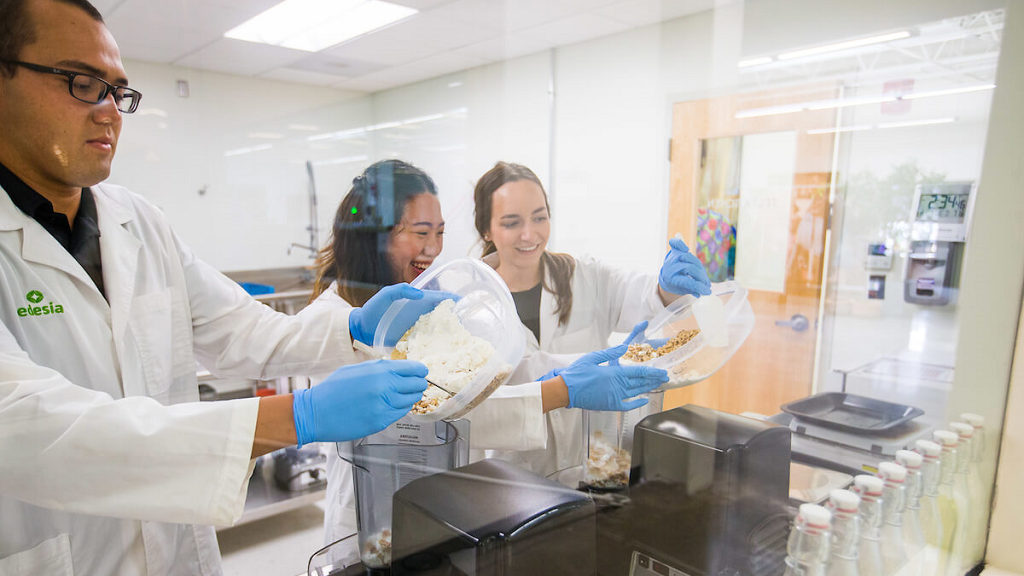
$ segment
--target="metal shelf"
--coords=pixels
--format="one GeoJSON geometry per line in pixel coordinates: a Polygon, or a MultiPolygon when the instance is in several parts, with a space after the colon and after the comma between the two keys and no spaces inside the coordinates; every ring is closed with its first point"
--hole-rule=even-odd
{"type": "Polygon", "coordinates": [[[289,491],[280,489],[273,479],[273,464],[268,460],[261,460],[257,465],[249,482],[244,510],[242,516],[233,526],[217,527],[217,531],[238,526],[297,508],[318,502],[325,498],[326,486],[322,485],[316,488],[300,491],[289,491]]]}

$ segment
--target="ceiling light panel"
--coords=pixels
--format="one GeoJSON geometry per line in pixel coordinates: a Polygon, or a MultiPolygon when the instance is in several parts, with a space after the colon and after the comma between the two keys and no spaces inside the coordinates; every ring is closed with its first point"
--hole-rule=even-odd
{"type": "Polygon", "coordinates": [[[316,52],[389,25],[418,13],[415,9],[379,0],[286,0],[225,33],[224,37],[312,52],[316,52]]]}
{"type": "Polygon", "coordinates": [[[854,48],[896,40],[902,39],[912,36],[910,32],[906,30],[896,32],[831,44],[800,50],[783,53],[777,56],[778,60],[789,60],[809,56],[854,48]]]}

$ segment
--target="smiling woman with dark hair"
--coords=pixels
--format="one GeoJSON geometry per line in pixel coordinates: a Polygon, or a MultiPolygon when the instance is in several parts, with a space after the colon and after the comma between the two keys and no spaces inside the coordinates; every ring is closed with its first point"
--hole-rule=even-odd
{"type": "Polygon", "coordinates": [[[330,243],[319,252],[313,299],[334,284],[339,296],[353,306],[360,306],[382,287],[402,282],[410,282],[429,266],[441,251],[443,244],[444,224],[434,182],[423,170],[400,160],[390,159],[374,163],[353,180],[352,186],[337,208],[330,243]]]}

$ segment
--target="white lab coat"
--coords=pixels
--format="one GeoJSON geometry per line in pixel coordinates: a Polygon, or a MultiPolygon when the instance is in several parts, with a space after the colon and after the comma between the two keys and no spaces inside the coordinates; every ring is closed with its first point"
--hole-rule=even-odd
{"type": "Polygon", "coordinates": [[[354,360],[348,329],[347,308],[316,315],[280,315],[249,297],[240,287],[197,258],[174,235],[160,210],[121,187],[101,185],[92,188],[96,200],[106,300],[72,256],[39,224],[19,210],[5,193],[0,193],[0,501],[0,574],[7,575],[220,575],[220,557],[212,525],[228,525],[241,515],[252,465],[250,454],[258,408],[257,399],[198,404],[196,358],[216,374],[260,379],[325,371],[354,360]]]}
{"type": "MultiPolygon", "coordinates": [[[[591,258],[577,259],[572,281],[573,303],[567,325],[558,325],[556,297],[546,290],[542,291],[540,307],[540,341],[527,327],[522,326],[527,342],[526,354],[508,382],[530,382],[541,377],[552,368],[568,365],[581,354],[606,348],[611,332],[629,332],[637,323],[651,318],[664,308],[658,289],[657,276],[638,273],[609,266],[591,258]]],[[[557,409],[538,417],[536,412],[507,411],[507,407],[514,405],[510,398],[518,394],[525,400],[540,395],[539,383],[503,386],[504,406],[491,406],[487,419],[501,418],[505,426],[472,427],[471,444],[474,448],[492,448],[472,453],[471,459],[490,457],[502,459],[544,476],[582,464],[584,459],[582,411],[578,409],[557,409]]],[[[474,423],[482,416],[485,403],[469,414],[474,423]]],[[[546,285],[554,285],[550,277],[546,276],[546,285]]]]}

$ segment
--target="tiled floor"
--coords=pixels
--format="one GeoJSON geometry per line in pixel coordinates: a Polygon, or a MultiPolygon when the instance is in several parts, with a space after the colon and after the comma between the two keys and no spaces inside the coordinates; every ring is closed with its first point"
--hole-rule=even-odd
{"type": "Polygon", "coordinates": [[[315,505],[306,506],[287,512],[218,532],[225,576],[294,576],[306,573],[307,562],[312,554],[323,546],[323,501],[315,505]]]}

